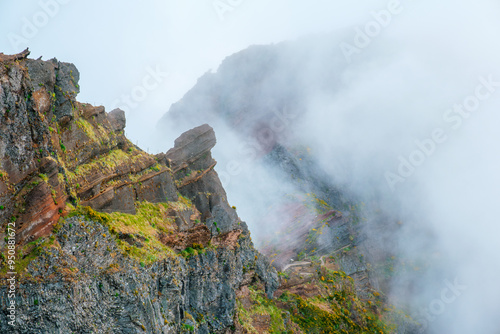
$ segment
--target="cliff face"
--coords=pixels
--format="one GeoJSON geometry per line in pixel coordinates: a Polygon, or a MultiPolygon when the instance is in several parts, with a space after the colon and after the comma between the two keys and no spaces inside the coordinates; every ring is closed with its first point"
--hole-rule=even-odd
{"type": "Polygon", "coordinates": [[[184,257],[171,253],[165,259],[147,264],[130,258],[117,246],[115,238],[106,227],[90,218],[74,217],[66,220],[49,244],[42,244],[35,250],[37,254],[22,274],[29,276],[21,281],[16,298],[18,316],[14,329],[6,323],[6,293],[2,292],[2,311],[1,332],[8,333],[171,333],[186,332],[205,333],[222,332],[232,326],[235,314],[236,294],[242,287],[260,281],[260,277],[267,281],[269,291],[273,292],[276,279],[269,270],[265,261],[253,247],[248,235],[239,235],[231,240],[227,237],[214,240],[219,246],[196,250],[196,254],[184,257]]]}
{"type": "MultiPolygon", "coordinates": [[[[289,186],[291,190],[281,195],[269,195],[268,211],[259,219],[274,227],[274,234],[262,236],[261,251],[271,258],[276,269],[283,269],[290,261],[310,257],[335,255],[342,271],[354,277],[361,293],[371,288],[385,288],[387,283],[372,271],[366,263],[382,263],[393,254],[374,251],[373,238],[367,238],[362,222],[363,218],[362,200],[342,188],[320,166],[304,138],[296,130],[298,125],[314,115],[314,110],[307,110],[309,101],[317,94],[336,94],[335,90],[339,83],[339,74],[334,65],[335,60],[329,60],[328,46],[323,45],[324,38],[313,38],[309,41],[285,42],[274,45],[253,46],[227,57],[215,73],[208,73],[201,77],[193,88],[165,114],[157,126],[160,130],[171,124],[179,124],[181,128],[189,128],[209,120],[222,128],[229,128],[242,141],[245,152],[250,151],[254,158],[244,158],[243,161],[264,167],[289,186]],[[311,67],[315,63],[332,65],[323,67],[311,67]]],[[[378,220],[380,232],[397,226],[396,222],[375,217],[369,217],[373,221],[378,220]]],[[[240,175],[243,184],[250,186],[254,180],[245,181],[245,175],[240,175]]]]}
{"type": "Polygon", "coordinates": [[[153,156],[133,145],[123,134],[126,123],[124,112],[118,109],[107,113],[105,109],[76,101],[79,74],[74,65],[54,60],[45,61],[27,59],[28,51],[14,56],[0,55],[0,201],[1,235],[0,333],[323,333],[335,331],[345,333],[395,333],[393,324],[402,316],[387,306],[384,296],[375,291],[369,281],[367,265],[356,246],[361,246],[357,212],[338,191],[321,182],[321,173],[278,140],[267,146],[263,157],[271,167],[302,179],[290,178],[301,188],[301,194],[263,219],[268,224],[282,224],[282,238],[269,241],[263,248],[281,272],[277,273],[268,260],[254,248],[248,228],[228,202],[210,152],[216,143],[214,130],[206,124],[199,124],[181,135],[169,151],[153,156]],[[12,264],[7,256],[13,247],[16,254],[12,264]],[[10,281],[13,277],[16,289],[13,293],[10,281]],[[301,261],[289,262],[291,257],[301,261]]]}
{"type": "Polygon", "coordinates": [[[277,275],[264,257],[254,249],[247,226],[230,206],[216,172],[210,151],[216,141],[214,131],[206,124],[182,134],[168,152],[154,156],[139,149],[124,137],[125,117],[121,109],[106,113],[104,108],[77,102],[79,72],[74,65],[54,60],[29,60],[26,52],[15,56],[0,55],[0,216],[3,234],[0,241],[2,276],[8,278],[7,244],[7,222],[15,228],[16,257],[14,266],[17,288],[14,299],[16,307],[15,326],[10,325],[7,307],[12,301],[8,297],[5,278],[0,286],[0,333],[109,333],[174,333],[179,332],[222,333],[234,326],[237,292],[249,285],[260,287],[270,298],[278,285],[277,275]]]}
{"type": "MultiPolygon", "coordinates": [[[[395,262],[405,263],[397,257],[397,234],[400,229],[400,222],[380,209],[377,196],[367,190],[363,197],[348,191],[336,179],[336,175],[328,174],[320,162],[322,153],[309,148],[311,139],[296,130],[308,123],[308,117],[325,117],[311,107],[318,96],[334,97],[342,91],[343,61],[332,57],[334,45],[324,45],[328,38],[321,38],[263,46],[253,46],[227,57],[215,72],[203,75],[191,90],[167,112],[157,126],[163,131],[171,123],[182,129],[196,126],[208,120],[221,135],[223,142],[236,138],[240,143],[231,148],[241,157],[236,161],[241,166],[252,165],[239,175],[227,169],[233,189],[241,198],[242,189],[251,189],[258,178],[250,172],[260,168],[270,172],[262,178],[270,181],[276,188],[286,186],[286,192],[267,188],[269,193],[252,195],[265,198],[261,216],[254,217],[256,225],[273,232],[259,236],[259,250],[268,256],[282,277],[281,289],[296,294],[301,291],[304,298],[314,298],[325,295],[320,278],[327,274],[317,276],[318,272],[331,270],[342,272],[353,279],[355,296],[372,301],[376,290],[388,293],[395,273],[395,262]],[[335,263],[328,268],[327,260],[335,263]]],[[[332,159],[331,163],[354,168],[349,163],[353,156],[340,151],[337,160],[332,159]]],[[[399,321],[400,333],[409,333],[417,327],[409,321],[399,321]]],[[[236,158],[232,156],[221,162],[222,166],[233,164],[236,158]]],[[[335,327],[331,327],[355,331],[353,327],[335,327]]],[[[319,138],[326,138],[319,134],[313,134],[319,138]]],[[[328,152],[331,157],[338,152],[328,152]]]]}

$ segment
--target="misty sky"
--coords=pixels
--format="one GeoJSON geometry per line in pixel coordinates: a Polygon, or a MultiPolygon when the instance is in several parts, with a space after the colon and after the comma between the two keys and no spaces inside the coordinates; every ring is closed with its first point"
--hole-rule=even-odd
{"type": "Polygon", "coordinates": [[[301,1],[266,1],[262,0],[242,1],[191,0],[187,1],[78,1],[59,0],[57,9],[52,1],[16,1],[0,0],[0,51],[8,54],[22,51],[26,46],[30,47],[31,57],[47,59],[55,57],[62,61],[74,63],[81,72],[79,101],[105,106],[109,110],[122,102],[122,94],[130,95],[136,86],[141,86],[150,69],[160,73],[157,82],[152,81],[150,86],[154,86],[140,103],[127,103],[133,107],[126,110],[128,122],[127,135],[135,141],[142,140],[144,127],[150,126],[195,83],[197,78],[210,69],[214,70],[225,57],[252,44],[267,44],[295,38],[309,33],[324,32],[366,20],[370,10],[385,7],[386,1],[375,1],[355,6],[324,0],[312,3],[301,1]],[[54,13],[47,21],[40,12],[54,13]],[[35,25],[35,32],[25,28],[30,23],[35,25]]]}
{"type": "MultiPolygon", "coordinates": [[[[355,2],[319,0],[312,2],[293,0],[266,1],[262,0],[245,1],[241,0],[139,1],[122,0],[81,2],[73,0],[60,0],[16,1],[0,0],[0,51],[7,54],[19,52],[29,45],[32,58],[49,59],[56,56],[60,61],[73,62],[81,72],[79,101],[106,106],[108,111],[119,105],[126,111],[128,122],[127,135],[133,140],[146,145],[149,139],[143,130],[157,121],[172,103],[180,99],[202,74],[209,70],[215,70],[225,57],[252,44],[269,44],[300,37],[308,34],[344,30],[354,37],[354,26],[361,26],[373,19],[371,12],[384,9],[396,2],[403,10],[380,35],[429,30],[429,21],[435,20],[442,21],[440,36],[449,36],[449,41],[442,41],[455,49],[458,45],[450,29],[447,20],[473,21],[475,25],[489,24],[496,15],[491,9],[500,7],[496,1],[483,0],[474,2],[474,9],[465,1],[444,1],[437,4],[430,1],[372,1],[355,2]],[[123,95],[131,96],[135,88],[138,99],[126,100],[123,95]],[[151,72],[157,73],[156,80],[148,80],[151,72]],[[145,78],[148,84],[148,90],[143,90],[145,78]]],[[[414,43],[426,43],[425,47],[443,48],[443,45],[435,45],[416,39],[414,43]]],[[[467,49],[454,51],[473,53],[476,46],[472,45],[467,49]]],[[[384,40],[374,42],[375,47],[383,47],[384,40]]],[[[393,46],[389,45],[387,50],[390,54],[393,46]]],[[[352,44],[352,37],[344,41],[352,44]]],[[[416,38],[410,34],[407,38],[416,38]]]]}

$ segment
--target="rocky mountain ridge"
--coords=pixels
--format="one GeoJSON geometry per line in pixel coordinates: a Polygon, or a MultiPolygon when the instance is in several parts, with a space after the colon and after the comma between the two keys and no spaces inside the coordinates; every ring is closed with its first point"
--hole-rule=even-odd
{"type": "MultiPolygon", "coordinates": [[[[152,156],[132,144],[123,134],[126,122],[123,110],[107,112],[103,107],[77,102],[79,72],[74,65],[53,59],[48,61],[28,59],[29,51],[11,56],[0,54],[0,215],[2,223],[0,305],[0,332],[16,333],[325,333],[333,331],[344,333],[390,333],[403,315],[388,306],[384,297],[366,283],[366,269],[357,252],[347,249],[352,242],[351,218],[313,195],[307,202],[317,215],[308,225],[300,226],[291,238],[308,235],[311,229],[328,230],[324,235],[313,235],[307,251],[320,251],[324,241],[341,250],[337,256],[333,254],[307,258],[292,265],[286,263],[287,257],[297,252],[303,245],[292,242],[273,256],[273,243],[264,249],[273,259],[269,260],[254,248],[247,225],[239,218],[235,207],[230,206],[215,167],[211,152],[216,143],[214,130],[207,124],[199,124],[181,135],[167,152],[152,156]],[[16,292],[10,297],[7,280],[15,270],[16,292]],[[12,270],[6,255],[11,244],[15,244],[15,262],[12,270]],[[11,236],[7,226],[15,226],[15,237],[11,236]],[[14,320],[8,306],[16,304],[14,320]],[[271,262],[281,271],[277,273],[271,262]]],[[[296,158],[281,166],[286,170],[296,167],[296,158]]],[[[298,209],[296,217],[309,217],[310,211],[298,209]]],[[[286,156],[273,147],[271,151],[279,157],[286,156]]],[[[281,218],[269,218],[270,225],[281,218]]]]}
{"type": "MultiPolygon", "coordinates": [[[[271,298],[278,284],[276,273],[253,247],[247,227],[229,205],[215,170],[210,150],[216,143],[214,131],[207,125],[196,128],[180,137],[171,151],[153,157],[132,144],[124,137],[125,117],[121,109],[106,113],[104,108],[77,102],[79,72],[74,65],[53,60],[45,61],[27,59],[28,52],[13,56],[2,56],[0,71],[0,159],[1,163],[0,214],[5,232],[8,222],[15,226],[17,255],[15,263],[18,285],[14,300],[18,308],[14,326],[8,324],[7,285],[1,288],[0,332],[17,333],[105,333],[110,332],[133,333],[146,332],[169,333],[188,331],[200,333],[224,332],[234,324],[235,294],[244,285],[260,283],[271,298]]],[[[7,279],[7,238],[5,233],[1,240],[3,277],[7,279]]]]}
{"type": "MultiPolygon", "coordinates": [[[[363,215],[362,201],[347,189],[342,188],[322,168],[295,127],[305,120],[305,116],[313,111],[307,110],[307,101],[316,93],[328,88],[332,90],[338,82],[338,73],[332,68],[309,68],[312,59],[321,59],[327,55],[314,51],[320,47],[318,40],[285,42],[271,45],[254,45],[227,57],[216,71],[202,76],[194,87],[179,101],[173,104],[158,124],[158,130],[176,123],[182,128],[190,128],[210,119],[223,136],[230,132],[242,142],[256,148],[252,158],[242,160],[253,165],[249,169],[260,167],[270,172],[269,178],[277,178],[288,185],[288,191],[269,195],[268,210],[260,219],[275,227],[273,233],[263,236],[262,251],[273,260],[273,264],[279,269],[288,264],[291,259],[298,259],[304,256],[318,256],[336,253],[344,271],[356,278],[361,293],[369,287],[384,290],[385,283],[366,264],[383,262],[390,255],[377,251],[377,245],[370,244],[362,225],[363,215]],[[303,80],[308,75],[321,81],[303,80]],[[360,260],[365,255],[368,259],[360,260]]],[[[380,230],[398,228],[396,222],[384,217],[380,220],[380,230]]],[[[233,182],[241,181],[240,186],[250,186],[253,181],[240,174],[233,182]]]]}
{"type": "MultiPolygon", "coordinates": [[[[336,45],[326,45],[331,35],[267,45],[254,45],[225,58],[216,71],[207,72],[179,101],[173,104],[158,123],[158,129],[163,130],[173,123],[177,129],[191,128],[209,120],[224,144],[231,141],[237,144],[226,146],[225,150],[236,153],[220,159],[221,166],[240,166],[243,172],[237,173],[229,168],[220,170],[226,173],[228,195],[255,202],[258,211],[248,223],[257,234],[261,227],[265,232],[258,234],[258,249],[268,256],[278,271],[285,272],[295,263],[314,263],[322,268],[325,258],[333,260],[337,269],[352,277],[358,296],[369,298],[375,290],[388,297],[398,272],[414,270],[412,262],[399,256],[397,240],[403,224],[396,216],[381,209],[380,198],[370,187],[371,180],[366,180],[365,192],[353,191],[347,182],[362,182],[348,178],[350,168],[357,168],[355,154],[342,150],[342,145],[328,142],[329,137],[314,127],[307,128],[306,124],[311,124],[311,119],[328,120],[324,105],[317,105],[318,101],[331,101],[341,93],[350,70],[335,52],[336,45]],[[254,183],[257,178],[269,183],[269,187],[259,187],[254,183]]],[[[412,325],[400,323],[401,332],[411,332],[412,325]]],[[[337,124],[332,124],[331,131],[335,131],[337,124]]]]}

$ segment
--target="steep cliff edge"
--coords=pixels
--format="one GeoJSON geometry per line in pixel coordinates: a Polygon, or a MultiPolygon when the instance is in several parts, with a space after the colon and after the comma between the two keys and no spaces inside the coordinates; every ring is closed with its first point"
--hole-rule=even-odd
{"type": "Polygon", "coordinates": [[[279,284],[277,276],[265,258],[254,249],[248,229],[228,203],[214,167],[210,151],[216,141],[214,132],[207,124],[190,130],[177,140],[173,149],[157,156],[149,155],[124,137],[125,117],[121,109],[106,113],[104,108],[77,102],[79,73],[75,66],[52,59],[48,61],[27,59],[28,51],[16,56],[0,56],[0,217],[2,224],[1,253],[0,332],[19,333],[175,333],[179,332],[220,333],[230,330],[236,315],[236,293],[249,284],[259,286],[271,297],[279,284]],[[16,289],[11,298],[8,279],[14,278],[16,289]],[[11,249],[15,249],[15,258],[9,263],[11,249]]]}
{"type": "MultiPolygon", "coordinates": [[[[211,151],[216,144],[215,132],[207,123],[197,126],[181,135],[169,151],[153,156],[133,145],[123,134],[126,123],[124,112],[118,109],[107,113],[103,107],[77,102],[79,73],[74,65],[53,59],[48,61],[26,59],[29,51],[13,56],[0,55],[0,213],[2,237],[0,241],[0,332],[5,333],[327,333],[395,333],[393,322],[403,315],[387,307],[384,297],[374,290],[364,286],[366,269],[357,252],[347,248],[353,241],[350,216],[332,208],[314,196],[290,210],[298,220],[286,244],[269,244],[265,249],[281,272],[277,273],[268,260],[254,248],[248,228],[229,203],[217,173],[211,151]],[[306,258],[291,264],[287,261],[304,247],[304,238],[308,238],[306,258]],[[317,257],[321,245],[342,251],[317,257]],[[309,217],[312,211],[316,216],[305,225],[298,221],[309,217]]],[[[267,224],[283,218],[279,211],[276,217],[267,217],[267,224]]],[[[291,168],[296,161],[292,156],[282,168],[291,168]]],[[[279,153],[274,146],[271,151],[280,159],[288,152],[279,153]]]]}
{"type": "MultiPolygon", "coordinates": [[[[157,125],[159,129],[168,128],[170,123],[182,128],[191,128],[209,120],[221,130],[221,137],[231,132],[241,143],[240,147],[235,145],[235,155],[240,156],[239,165],[247,164],[253,166],[230,180],[234,183],[240,182],[240,186],[250,186],[254,181],[251,169],[259,166],[269,171],[272,178],[279,179],[288,187],[286,192],[271,192],[265,194],[266,208],[255,224],[264,221],[273,228],[271,233],[259,236],[260,250],[274,261],[273,265],[280,270],[293,260],[313,259],[320,256],[335,256],[342,270],[354,278],[360,294],[372,288],[388,291],[388,283],[384,275],[377,275],[369,264],[385,263],[393,254],[386,253],[382,246],[391,242],[389,238],[381,243],[373,236],[363,223],[362,199],[337,182],[334,175],[328,174],[320,163],[323,152],[310,148],[310,144],[297,129],[301,129],[298,125],[307,121],[307,115],[315,115],[309,104],[316,94],[338,94],[339,72],[335,67],[311,67],[311,63],[324,65],[329,54],[321,38],[305,41],[282,42],[277,44],[251,46],[224,59],[216,71],[207,73],[177,102],[173,104],[157,125]]],[[[387,235],[386,230],[398,230],[397,220],[371,215],[370,220],[380,236],[387,235]]],[[[347,163],[340,158],[337,164],[347,163]]],[[[283,186],[276,181],[276,187],[283,186]]],[[[228,161],[221,161],[224,166],[228,161]]]]}
{"type": "MultiPolygon", "coordinates": [[[[352,278],[355,289],[350,293],[351,297],[382,305],[388,301],[393,285],[400,282],[402,272],[416,270],[411,261],[403,257],[398,244],[402,223],[392,210],[383,210],[383,197],[371,183],[378,180],[366,178],[354,179],[352,169],[365,168],[357,164],[356,151],[345,150],[346,144],[333,142],[327,132],[348,133],[352,129],[335,124],[333,115],[344,117],[327,103],[342,96],[346,78],[350,76],[350,68],[345,68],[344,61],[333,57],[335,46],[327,35],[269,45],[251,46],[225,58],[217,70],[208,72],[177,102],[173,104],[158,124],[159,136],[171,124],[176,124],[171,130],[191,128],[209,120],[220,135],[221,143],[235,142],[225,147],[231,154],[219,156],[221,178],[226,181],[228,194],[237,200],[253,200],[255,209],[247,219],[256,239],[258,249],[270,259],[282,278],[280,290],[296,293],[304,290],[307,298],[323,298],[328,295],[323,288],[320,272],[339,271],[352,278]],[[322,121],[330,127],[316,127],[322,121]],[[259,187],[259,183],[270,183],[268,187],[259,187]],[[327,262],[334,262],[328,270],[327,262]]],[[[405,318],[399,323],[398,333],[419,332],[411,320],[405,318]]],[[[347,327],[323,326],[355,332],[362,329],[350,327],[348,323],[342,323],[347,327]]],[[[263,330],[256,319],[256,331],[263,330]]],[[[352,121],[352,127],[356,132],[356,121],[352,121]]],[[[399,306],[406,306],[402,297],[399,306]]],[[[351,143],[354,149],[359,144],[351,143]]]]}

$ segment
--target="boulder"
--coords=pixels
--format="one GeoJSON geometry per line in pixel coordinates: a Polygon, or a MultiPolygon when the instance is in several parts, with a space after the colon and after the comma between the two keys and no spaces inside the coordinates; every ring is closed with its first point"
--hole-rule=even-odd
{"type": "Polygon", "coordinates": [[[126,126],[126,122],[125,113],[124,111],[118,108],[115,109],[108,113],[108,119],[110,123],[112,128],[115,132],[119,132],[123,130],[126,126]]]}
{"type": "MultiPolygon", "coordinates": [[[[174,141],[174,148],[170,149],[166,154],[166,158],[170,160],[173,168],[174,172],[198,160],[202,160],[209,163],[213,161],[210,155],[210,150],[216,145],[216,139],[214,129],[207,124],[202,125],[194,128],[184,133],[174,141]]],[[[208,165],[204,164],[206,169],[208,165]]]]}

